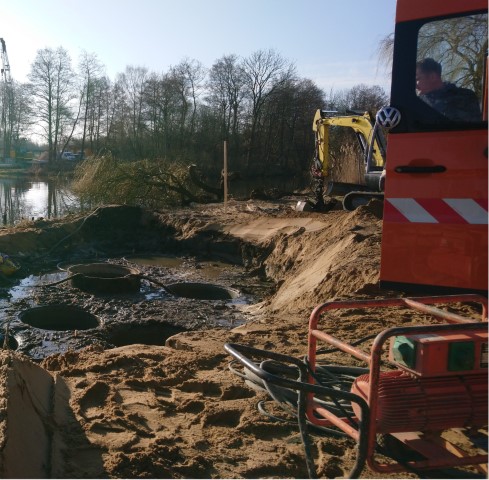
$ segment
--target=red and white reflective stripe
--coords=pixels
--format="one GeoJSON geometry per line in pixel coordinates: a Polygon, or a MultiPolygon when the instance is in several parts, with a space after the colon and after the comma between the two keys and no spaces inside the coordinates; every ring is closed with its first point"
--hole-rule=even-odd
{"type": "Polygon", "coordinates": [[[471,224],[480,225],[488,224],[488,213],[487,200],[471,199],[441,199],[431,198],[425,199],[403,198],[386,198],[384,210],[384,220],[394,222],[431,223],[471,224]]]}

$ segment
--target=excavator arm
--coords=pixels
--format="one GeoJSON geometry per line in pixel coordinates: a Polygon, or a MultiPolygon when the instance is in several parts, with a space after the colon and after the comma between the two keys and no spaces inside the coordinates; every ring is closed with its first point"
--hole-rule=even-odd
{"type": "MultiPolygon", "coordinates": [[[[319,109],[315,114],[313,122],[313,129],[315,137],[315,154],[311,170],[314,181],[314,189],[315,201],[312,209],[323,211],[327,210],[323,197],[325,179],[331,176],[331,170],[332,166],[330,150],[330,135],[332,127],[340,127],[352,129],[356,136],[363,155],[365,172],[363,182],[359,184],[354,184],[330,181],[326,193],[330,195],[344,195],[343,206],[346,210],[353,210],[359,206],[367,203],[373,198],[383,198],[381,177],[385,167],[386,146],[383,132],[375,123],[368,112],[343,115],[319,109]]],[[[301,202],[299,209],[304,209],[305,202],[301,202]]]]}
{"type": "MultiPolygon", "coordinates": [[[[362,151],[367,167],[367,158],[374,130],[373,123],[368,113],[351,115],[335,115],[330,112],[318,109],[313,120],[313,130],[315,133],[315,150],[316,148],[315,162],[316,168],[321,170],[321,176],[325,178],[329,176],[331,167],[331,160],[329,150],[329,146],[330,128],[335,126],[351,128],[355,133],[362,151]]],[[[370,165],[372,170],[382,170],[385,163],[385,147],[383,139],[379,131],[374,140],[370,165]]]]}

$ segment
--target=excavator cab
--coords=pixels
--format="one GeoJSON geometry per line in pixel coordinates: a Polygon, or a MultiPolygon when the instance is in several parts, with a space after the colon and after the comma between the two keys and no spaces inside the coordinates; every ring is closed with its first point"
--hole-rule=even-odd
{"type": "Polygon", "coordinates": [[[391,97],[391,105],[400,115],[400,123],[389,132],[385,188],[380,280],[383,287],[412,291],[446,290],[488,292],[488,175],[487,110],[484,104],[487,98],[487,2],[483,0],[467,0],[463,2],[412,0],[398,0],[397,10],[391,97]],[[419,82],[419,69],[422,63],[438,63],[444,89],[427,92],[419,82]],[[474,97],[478,103],[478,112],[471,103],[474,97]]]}

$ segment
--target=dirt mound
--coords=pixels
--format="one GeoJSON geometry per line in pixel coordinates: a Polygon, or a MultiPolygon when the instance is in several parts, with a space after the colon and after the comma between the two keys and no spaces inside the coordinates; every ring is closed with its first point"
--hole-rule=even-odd
{"type": "Polygon", "coordinates": [[[289,235],[285,235],[275,240],[275,248],[265,262],[267,274],[281,284],[276,294],[269,301],[269,306],[272,311],[306,311],[319,302],[331,299],[346,298],[359,293],[369,287],[375,288],[378,282],[379,271],[381,222],[366,209],[351,213],[343,212],[329,217],[329,222],[320,229],[310,232],[299,230],[289,235]]]}
{"type": "Polygon", "coordinates": [[[52,256],[72,255],[84,249],[94,251],[109,248],[122,250],[152,248],[157,248],[161,235],[172,235],[173,231],[166,226],[158,222],[158,218],[154,213],[145,211],[136,207],[114,205],[97,208],[88,215],[78,214],[55,220],[40,219],[33,221],[25,221],[17,227],[8,227],[0,229],[0,251],[20,259],[23,265],[43,258],[46,262],[52,256]]]}

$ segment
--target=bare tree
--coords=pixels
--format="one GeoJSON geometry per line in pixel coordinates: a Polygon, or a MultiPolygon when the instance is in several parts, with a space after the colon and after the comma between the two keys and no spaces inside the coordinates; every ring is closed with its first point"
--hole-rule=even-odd
{"type": "Polygon", "coordinates": [[[344,113],[349,110],[358,111],[362,113],[368,111],[374,114],[383,106],[386,105],[389,99],[388,96],[383,88],[377,85],[372,86],[364,84],[359,84],[354,86],[350,89],[342,90],[338,92],[332,92],[331,97],[332,108],[344,113]]]}
{"type": "Polygon", "coordinates": [[[1,147],[3,151],[3,154],[1,158],[2,161],[10,156],[11,146],[12,148],[15,118],[15,89],[13,81],[10,79],[4,79],[0,77],[0,99],[1,119],[0,134],[2,137],[2,142],[1,147]]]}
{"type": "Polygon", "coordinates": [[[160,77],[153,72],[146,83],[145,93],[144,91],[145,102],[147,106],[147,117],[148,129],[150,137],[148,148],[152,157],[156,157],[162,148],[163,134],[162,109],[160,107],[163,87],[160,77]]]}
{"type": "Polygon", "coordinates": [[[180,64],[175,67],[174,71],[181,77],[183,82],[186,86],[187,91],[192,103],[192,109],[189,126],[189,133],[191,139],[195,131],[195,124],[197,109],[197,100],[201,93],[206,74],[206,70],[200,62],[196,60],[184,59],[180,64]]]}
{"type": "Polygon", "coordinates": [[[182,131],[184,124],[183,124],[188,106],[186,100],[185,96],[182,91],[182,84],[170,69],[170,72],[163,75],[161,81],[161,95],[159,99],[159,108],[162,125],[161,126],[163,134],[162,151],[160,152],[164,155],[172,153],[179,144],[182,131]]]}
{"type": "Polygon", "coordinates": [[[73,119],[71,109],[71,102],[74,98],[74,75],[71,65],[71,60],[67,51],[60,46],[55,50],[47,48],[38,51],[28,77],[30,81],[30,90],[32,101],[33,113],[41,132],[37,132],[47,142],[50,162],[57,158],[58,146],[64,133],[66,126],[73,127],[73,119]]]}
{"type": "Polygon", "coordinates": [[[266,129],[264,154],[266,155],[268,170],[277,172],[304,171],[308,169],[310,159],[313,155],[314,141],[312,130],[312,119],[314,112],[324,104],[324,93],[310,79],[302,79],[289,82],[282,86],[265,106],[263,115],[264,120],[262,129],[266,129]]]}
{"type": "Polygon", "coordinates": [[[142,157],[144,152],[144,141],[143,137],[146,129],[145,122],[145,109],[144,94],[148,78],[148,70],[143,67],[138,67],[128,66],[120,78],[120,83],[125,95],[125,101],[127,105],[128,120],[127,131],[129,135],[128,139],[134,154],[138,157],[142,157]]]}
{"type": "Polygon", "coordinates": [[[386,105],[388,101],[388,97],[383,88],[377,85],[372,86],[363,84],[359,84],[350,89],[346,96],[346,102],[347,106],[350,110],[369,111],[374,115],[382,106],[386,105]]]}
{"type": "Polygon", "coordinates": [[[32,111],[29,99],[29,94],[26,85],[13,81],[12,84],[12,98],[11,109],[8,116],[11,146],[14,150],[18,147],[20,140],[28,134],[32,123],[32,111]]]}
{"type": "Polygon", "coordinates": [[[124,149],[126,140],[128,136],[127,127],[128,108],[122,83],[121,74],[119,74],[111,90],[111,94],[106,97],[105,104],[107,118],[106,147],[115,153],[119,150],[124,149]]]}
{"type": "Polygon", "coordinates": [[[204,68],[201,63],[195,60],[184,59],[178,65],[171,67],[169,73],[166,75],[165,82],[169,88],[166,93],[170,93],[175,97],[174,101],[178,102],[179,118],[179,140],[180,148],[184,149],[189,146],[189,140],[191,140],[195,131],[195,126],[198,104],[197,100],[201,93],[206,73],[204,68]]]}
{"type": "MultiPolygon", "coordinates": [[[[107,143],[109,137],[110,127],[110,115],[112,100],[112,92],[111,83],[107,76],[95,78],[92,82],[91,89],[92,91],[90,97],[89,108],[87,113],[88,117],[87,132],[89,147],[92,152],[97,151],[103,146],[102,142],[107,143]]],[[[87,150],[85,145],[84,150],[87,150]]]]}
{"type": "Polygon", "coordinates": [[[394,33],[392,32],[381,39],[378,46],[378,60],[379,66],[385,69],[390,77],[392,76],[393,55],[394,49],[394,33]]]}
{"type": "Polygon", "coordinates": [[[295,76],[295,66],[273,50],[260,50],[251,54],[248,58],[244,59],[242,66],[245,80],[245,85],[251,105],[250,134],[247,161],[249,167],[254,146],[257,129],[264,104],[279,88],[295,76]]]}
{"type": "Polygon", "coordinates": [[[208,84],[207,86],[209,94],[208,100],[214,107],[219,114],[223,138],[237,139],[240,111],[245,93],[244,88],[245,78],[244,80],[243,69],[239,66],[237,55],[228,55],[221,58],[215,62],[210,71],[208,84]]]}
{"type": "Polygon", "coordinates": [[[93,112],[92,104],[95,100],[97,80],[102,71],[102,66],[98,60],[98,59],[95,53],[88,54],[85,50],[81,56],[79,67],[82,84],[82,95],[84,107],[83,126],[83,130],[81,140],[81,154],[83,159],[85,147],[85,142],[87,131],[87,126],[89,122],[89,112],[91,108],[93,112]]]}

